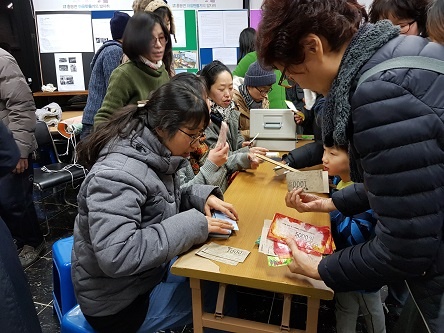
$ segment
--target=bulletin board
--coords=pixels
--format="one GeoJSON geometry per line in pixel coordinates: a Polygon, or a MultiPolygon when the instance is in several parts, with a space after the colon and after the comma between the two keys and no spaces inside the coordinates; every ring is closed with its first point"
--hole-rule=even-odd
{"type": "Polygon", "coordinates": [[[172,10],[174,19],[177,43],[173,39],[173,63],[176,73],[185,72],[197,72],[199,64],[198,49],[197,33],[196,10],[172,10]]]}
{"type": "Polygon", "coordinates": [[[207,64],[214,60],[219,60],[228,66],[237,64],[237,60],[239,52],[239,36],[242,30],[248,27],[248,10],[236,10],[204,11],[198,10],[198,28],[199,44],[200,68],[202,68],[207,64]]]}
{"type": "Polygon", "coordinates": [[[84,12],[80,11],[72,12],[55,12],[40,12],[36,14],[36,26],[38,38],[42,80],[43,84],[51,83],[58,88],[58,91],[71,91],[86,90],[88,85],[89,79],[91,74],[91,70],[89,65],[94,55],[94,49],[92,35],[91,12],[84,12]]]}
{"type": "MultiPolygon", "coordinates": [[[[91,72],[90,64],[96,52],[104,42],[112,38],[109,28],[109,20],[117,10],[133,15],[132,6],[133,0],[33,0],[36,28],[38,38],[41,76],[43,84],[52,83],[61,91],[87,90],[91,72]]],[[[185,71],[190,72],[197,72],[199,68],[215,59],[219,59],[228,65],[236,65],[238,55],[238,38],[241,31],[248,26],[248,10],[243,9],[243,0],[171,0],[167,2],[172,9],[176,27],[176,36],[177,42],[171,37],[173,49],[173,63],[176,73],[185,71]],[[219,38],[209,38],[205,32],[212,28],[211,23],[205,16],[215,15],[222,18],[216,23],[221,24],[222,37],[217,44],[211,43],[219,38]],[[197,16],[201,15],[202,21],[197,16]]]]}

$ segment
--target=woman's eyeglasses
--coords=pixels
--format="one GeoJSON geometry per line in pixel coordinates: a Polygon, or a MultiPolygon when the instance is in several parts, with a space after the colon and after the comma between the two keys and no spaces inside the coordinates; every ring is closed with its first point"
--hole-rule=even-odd
{"type": "Polygon", "coordinates": [[[201,132],[195,135],[190,135],[192,134],[187,133],[181,129],[179,127],[179,131],[183,133],[189,137],[190,138],[191,138],[190,146],[192,146],[199,140],[205,138],[205,132],[201,132]]]}
{"type": "Polygon", "coordinates": [[[400,29],[400,33],[403,34],[407,34],[409,31],[411,27],[416,21],[417,20],[413,20],[413,21],[405,23],[403,23],[399,24],[400,29]]]}
{"type": "Polygon", "coordinates": [[[162,45],[160,46],[165,46],[168,42],[168,38],[166,36],[162,36],[160,37],[153,37],[152,40],[152,44],[151,42],[152,47],[154,47],[156,46],[158,42],[162,45]]]}
{"type": "Polygon", "coordinates": [[[288,88],[292,88],[295,84],[295,82],[288,78],[285,73],[286,73],[286,69],[285,67],[278,82],[278,85],[288,89],[288,88]],[[286,81],[286,83],[283,82],[286,81]]]}
{"type": "Polygon", "coordinates": [[[266,97],[268,93],[270,93],[272,90],[272,88],[265,90],[261,90],[257,87],[254,88],[257,89],[262,97],[266,97]]]}

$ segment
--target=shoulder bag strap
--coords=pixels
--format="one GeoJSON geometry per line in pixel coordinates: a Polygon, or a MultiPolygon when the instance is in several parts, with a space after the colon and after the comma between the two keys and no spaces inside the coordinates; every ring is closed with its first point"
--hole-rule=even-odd
{"type": "Polygon", "coordinates": [[[412,68],[428,70],[444,74],[444,61],[432,58],[425,57],[421,56],[403,56],[387,60],[379,64],[368,70],[362,74],[359,80],[356,89],[363,82],[373,75],[379,72],[397,68],[412,68]]]}

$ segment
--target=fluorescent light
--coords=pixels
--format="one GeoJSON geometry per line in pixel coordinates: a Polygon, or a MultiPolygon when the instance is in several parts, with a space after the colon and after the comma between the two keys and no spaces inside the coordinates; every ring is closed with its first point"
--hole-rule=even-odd
{"type": "Polygon", "coordinates": [[[12,1],[11,3],[7,5],[8,10],[9,9],[12,9],[13,5],[12,1]]]}

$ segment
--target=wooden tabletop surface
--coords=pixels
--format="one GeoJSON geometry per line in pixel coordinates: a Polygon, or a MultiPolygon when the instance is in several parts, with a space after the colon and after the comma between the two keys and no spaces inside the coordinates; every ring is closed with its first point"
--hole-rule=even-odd
{"type": "Polygon", "coordinates": [[[238,225],[240,230],[235,232],[228,240],[208,239],[212,242],[247,250],[251,252],[245,261],[235,266],[209,260],[195,255],[197,248],[190,251],[178,259],[171,269],[174,274],[200,279],[207,280],[283,293],[294,294],[324,299],[333,299],[333,291],[322,282],[291,273],[287,267],[268,267],[266,255],[258,252],[258,246],[254,244],[260,235],[265,219],[272,219],[276,212],[297,218],[305,222],[320,226],[329,225],[329,215],[325,213],[299,213],[294,209],[286,207],[284,199],[287,191],[287,187],[284,176],[275,177],[273,169],[274,165],[265,161],[255,170],[240,172],[229,187],[225,194],[225,201],[233,203],[239,215],[238,225]]]}

